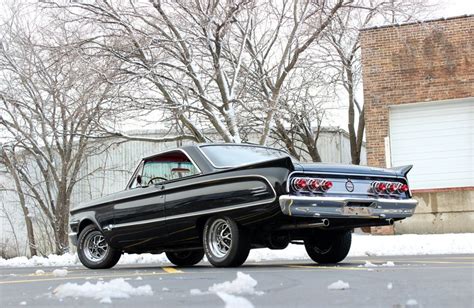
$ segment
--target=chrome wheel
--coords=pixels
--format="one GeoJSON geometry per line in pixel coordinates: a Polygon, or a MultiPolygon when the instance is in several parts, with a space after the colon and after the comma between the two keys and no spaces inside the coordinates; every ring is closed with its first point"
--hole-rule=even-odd
{"type": "Polygon", "coordinates": [[[103,260],[107,255],[108,249],[108,245],[105,240],[103,236],[99,231],[89,233],[84,241],[83,250],[85,256],[91,261],[95,262],[99,262],[103,260]]]}
{"type": "Polygon", "coordinates": [[[212,254],[219,258],[225,257],[228,253],[231,247],[232,241],[232,234],[230,226],[226,219],[216,219],[212,224],[209,229],[208,236],[207,240],[209,244],[209,249],[211,250],[212,254]]]}

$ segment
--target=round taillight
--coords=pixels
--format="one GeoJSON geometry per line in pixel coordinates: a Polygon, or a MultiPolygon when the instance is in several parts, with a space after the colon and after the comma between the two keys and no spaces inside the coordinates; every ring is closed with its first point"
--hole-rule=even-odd
{"type": "Polygon", "coordinates": [[[295,178],[293,184],[295,189],[298,190],[302,190],[306,189],[308,185],[308,181],[306,179],[302,178],[295,178]]]}
{"type": "Polygon", "coordinates": [[[313,179],[309,181],[308,186],[309,190],[313,191],[317,191],[319,190],[321,186],[319,181],[315,179],[313,179]]]}
{"type": "Polygon", "coordinates": [[[387,185],[385,183],[381,182],[379,182],[376,186],[376,188],[378,192],[382,192],[386,190],[387,189],[387,185]]]}
{"type": "Polygon", "coordinates": [[[396,192],[398,188],[398,184],[396,183],[389,183],[391,184],[387,185],[387,191],[388,193],[392,193],[396,192]]]}
{"type": "Polygon", "coordinates": [[[402,184],[398,189],[399,192],[402,193],[407,192],[408,190],[408,185],[406,184],[402,184]]]}
{"type": "Polygon", "coordinates": [[[322,184],[321,186],[322,190],[326,191],[327,190],[333,187],[333,183],[330,181],[325,180],[322,184]]]}

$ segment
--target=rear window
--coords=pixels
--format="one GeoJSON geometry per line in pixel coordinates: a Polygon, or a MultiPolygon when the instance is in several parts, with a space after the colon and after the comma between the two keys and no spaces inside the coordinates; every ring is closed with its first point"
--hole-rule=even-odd
{"type": "Polygon", "coordinates": [[[236,167],[242,165],[251,164],[284,157],[290,157],[289,154],[281,150],[271,148],[255,146],[235,145],[208,145],[202,146],[200,148],[210,161],[216,168],[225,168],[236,167]]]}

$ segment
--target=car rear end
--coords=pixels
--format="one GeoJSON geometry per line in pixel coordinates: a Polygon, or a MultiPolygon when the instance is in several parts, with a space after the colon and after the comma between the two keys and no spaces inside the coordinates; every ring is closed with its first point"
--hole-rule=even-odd
{"type": "Polygon", "coordinates": [[[326,219],[341,225],[349,226],[378,225],[390,224],[394,221],[413,216],[417,202],[411,195],[406,175],[410,167],[403,168],[398,170],[347,166],[347,171],[340,167],[334,170],[327,168],[302,168],[291,173],[288,178],[286,188],[287,194],[280,196],[279,201],[282,212],[287,215],[293,217],[326,219]]]}

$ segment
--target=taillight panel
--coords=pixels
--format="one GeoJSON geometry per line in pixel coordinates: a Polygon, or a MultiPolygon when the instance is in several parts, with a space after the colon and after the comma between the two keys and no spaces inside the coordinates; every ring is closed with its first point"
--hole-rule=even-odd
{"type": "Polygon", "coordinates": [[[397,182],[377,181],[375,181],[371,183],[371,189],[373,193],[381,195],[387,194],[392,195],[399,195],[405,193],[409,190],[408,185],[403,183],[397,182]]]}
{"type": "Polygon", "coordinates": [[[315,174],[316,175],[302,173],[291,177],[290,178],[287,185],[289,192],[298,195],[318,195],[327,193],[333,195],[350,195],[356,198],[363,196],[368,196],[401,199],[409,197],[409,186],[401,179],[371,179],[367,177],[343,177],[338,175],[334,176],[330,176],[315,174]]]}
{"type": "Polygon", "coordinates": [[[291,188],[296,192],[304,192],[321,193],[325,192],[333,187],[332,181],[326,179],[318,178],[297,177],[291,178],[291,188]]]}

